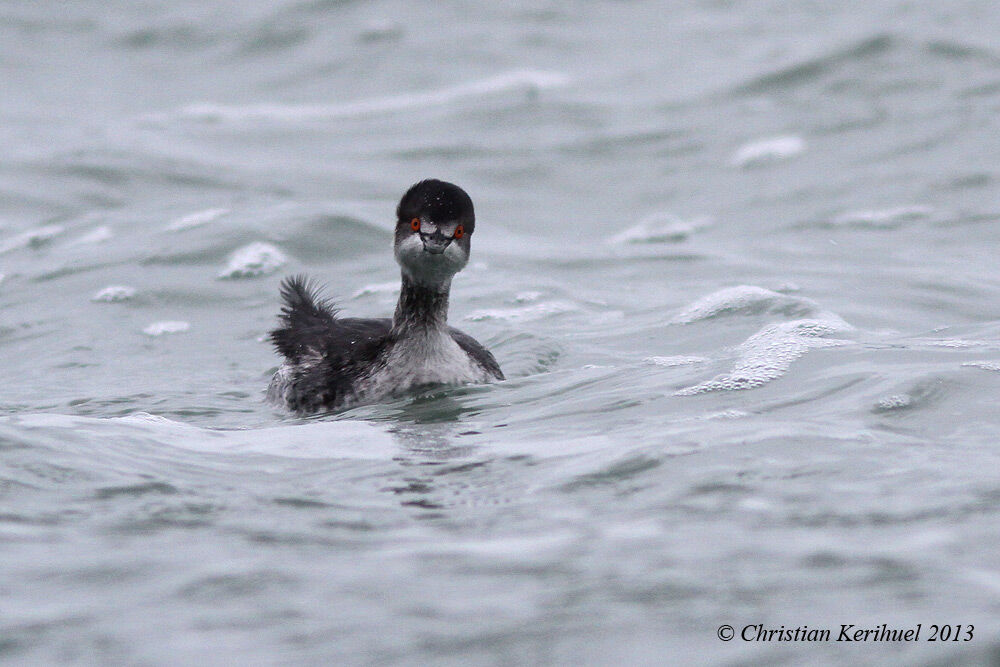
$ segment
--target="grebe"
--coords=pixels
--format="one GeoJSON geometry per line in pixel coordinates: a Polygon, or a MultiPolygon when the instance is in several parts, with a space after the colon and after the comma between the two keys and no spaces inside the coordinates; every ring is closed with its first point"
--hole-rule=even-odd
{"type": "Polygon", "coordinates": [[[339,409],[360,403],[372,402],[428,386],[491,382],[505,378],[492,353],[470,336],[447,325],[448,297],[453,276],[464,268],[469,259],[475,220],[473,204],[467,193],[454,184],[432,179],[416,183],[404,194],[398,205],[394,242],[394,256],[401,268],[402,284],[398,302],[392,319],[341,318],[330,303],[319,296],[316,286],[303,276],[286,277],[281,286],[282,308],[279,327],[270,333],[270,339],[284,359],[268,387],[268,400],[301,414],[339,409]]]}

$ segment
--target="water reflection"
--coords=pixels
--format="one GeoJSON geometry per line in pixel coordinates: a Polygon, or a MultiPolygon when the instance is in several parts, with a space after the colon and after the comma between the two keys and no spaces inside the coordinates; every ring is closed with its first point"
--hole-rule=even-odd
{"type": "MultiPolygon", "coordinates": [[[[460,480],[440,479],[443,472],[469,468],[467,463],[460,466],[445,466],[453,461],[470,459],[475,453],[475,446],[461,443],[464,437],[478,433],[459,420],[472,410],[454,396],[438,393],[419,397],[407,403],[397,416],[398,422],[389,432],[399,446],[400,454],[393,458],[405,471],[400,479],[395,480],[384,489],[400,497],[400,505],[437,511],[430,515],[423,514],[421,518],[443,517],[441,511],[451,504],[447,499],[468,486],[460,480]],[[457,485],[462,489],[450,488],[457,485]]],[[[472,466],[477,467],[485,462],[474,462],[472,466]]]]}

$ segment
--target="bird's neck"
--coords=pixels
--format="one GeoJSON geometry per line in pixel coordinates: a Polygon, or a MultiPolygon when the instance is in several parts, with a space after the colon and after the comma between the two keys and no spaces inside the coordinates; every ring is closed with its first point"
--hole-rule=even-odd
{"type": "Polygon", "coordinates": [[[402,285],[392,324],[392,330],[395,335],[412,335],[446,330],[450,283],[450,279],[442,284],[430,285],[416,282],[404,273],[402,277],[402,285]]]}

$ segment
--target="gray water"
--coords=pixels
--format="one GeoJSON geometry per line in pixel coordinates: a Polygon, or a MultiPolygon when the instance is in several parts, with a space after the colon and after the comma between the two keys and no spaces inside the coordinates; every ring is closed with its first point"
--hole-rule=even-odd
{"type": "Polygon", "coordinates": [[[1000,10],[992,0],[603,2],[78,1],[0,2],[0,660],[17,664],[734,664],[739,663],[1000,664],[1000,414],[1000,166],[1000,10]],[[390,254],[394,204],[407,186],[426,176],[453,180],[471,193],[479,213],[471,265],[454,282],[450,321],[492,348],[509,379],[497,385],[455,388],[308,419],[292,418],[263,403],[263,390],[278,361],[263,337],[275,323],[279,279],[301,271],[324,281],[346,315],[386,317],[393,307],[399,274],[390,254]],[[719,641],[718,626],[839,628],[922,625],[921,642],[872,644],[719,641]],[[969,642],[927,642],[929,624],[975,625],[969,642]]]}

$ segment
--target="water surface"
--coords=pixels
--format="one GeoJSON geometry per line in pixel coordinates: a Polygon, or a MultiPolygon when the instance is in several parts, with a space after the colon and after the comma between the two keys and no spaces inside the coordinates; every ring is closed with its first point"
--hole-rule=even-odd
{"type": "Polygon", "coordinates": [[[999,155],[1000,13],[993,2],[667,2],[435,3],[299,1],[39,2],[0,5],[0,469],[0,659],[33,664],[595,664],[732,663],[984,664],[1000,653],[1000,487],[996,398],[1000,390],[999,155]],[[278,361],[263,338],[276,319],[278,281],[294,271],[318,277],[348,316],[388,316],[399,275],[390,251],[394,204],[408,185],[426,176],[453,180],[470,192],[479,214],[471,264],[454,282],[450,320],[492,348],[509,379],[493,386],[455,388],[308,419],[293,418],[263,404],[263,390],[278,361]],[[720,642],[718,626],[975,624],[973,642],[870,645],[720,642]]]}

